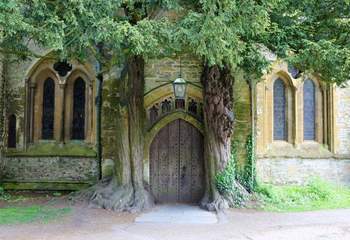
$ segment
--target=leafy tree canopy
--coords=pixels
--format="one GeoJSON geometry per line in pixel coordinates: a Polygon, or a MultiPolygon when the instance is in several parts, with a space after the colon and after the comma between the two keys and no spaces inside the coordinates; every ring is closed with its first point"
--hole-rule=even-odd
{"type": "Polygon", "coordinates": [[[321,76],[323,80],[340,84],[350,79],[350,0],[284,0],[275,5],[270,12],[271,25],[266,35],[264,44],[280,56],[286,58],[293,64],[303,71],[309,71],[317,73],[321,76]]]}
{"type": "Polygon", "coordinates": [[[30,55],[28,42],[33,42],[43,47],[59,51],[61,56],[83,58],[88,54],[96,53],[95,46],[102,42],[108,49],[108,54],[118,60],[130,54],[151,57],[165,55],[172,51],[182,49],[201,57],[210,65],[227,65],[234,70],[240,68],[253,75],[260,75],[268,63],[262,55],[261,46],[265,46],[303,71],[317,72],[324,80],[340,84],[350,77],[350,0],[344,0],[186,0],[59,0],[2,0],[0,4],[0,22],[1,30],[0,49],[11,52],[23,57],[30,55]],[[178,11],[177,21],[169,20],[163,12],[170,9],[178,11]]]}
{"type": "Polygon", "coordinates": [[[145,1],[127,0],[62,0],[58,1],[50,0],[5,0],[0,3],[0,22],[2,34],[0,45],[2,50],[24,57],[32,55],[28,43],[34,43],[42,47],[56,50],[63,57],[83,59],[89,54],[98,55],[95,47],[102,43],[107,49],[107,55],[116,59],[124,57],[130,54],[147,56],[151,57],[167,53],[172,30],[170,22],[159,14],[162,9],[176,8],[175,4],[168,0],[149,0],[145,1]]]}
{"type": "Polygon", "coordinates": [[[182,42],[184,46],[195,54],[201,57],[206,61],[208,65],[228,65],[233,69],[238,67],[243,69],[249,73],[261,73],[263,68],[265,68],[267,63],[261,55],[259,50],[262,36],[269,27],[270,23],[269,14],[269,10],[274,2],[267,0],[260,1],[250,0],[201,0],[199,1],[192,1],[192,6],[179,24],[179,29],[177,32],[177,41],[182,42]]]}

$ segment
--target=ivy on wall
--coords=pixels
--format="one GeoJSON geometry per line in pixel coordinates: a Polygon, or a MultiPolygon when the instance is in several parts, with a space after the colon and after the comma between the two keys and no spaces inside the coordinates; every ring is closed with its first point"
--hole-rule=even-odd
{"type": "Polygon", "coordinates": [[[257,186],[256,171],[256,165],[255,144],[255,140],[253,134],[249,134],[247,138],[246,145],[247,160],[244,168],[243,175],[243,181],[241,182],[244,186],[249,192],[254,192],[257,186]]]}
{"type": "Polygon", "coordinates": [[[234,207],[243,207],[248,197],[244,189],[249,193],[253,193],[257,188],[256,166],[255,145],[255,140],[252,134],[249,134],[246,141],[245,148],[247,157],[245,166],[241,169],[237,167],[237,149],[238,141],[233,141],[232,145],[231,154],[231,158],[228,164],[224,170],[216,175],[216,185],[220,193],[224,196],[233,195],[235,200],[230,204],[234,207]],[[241,185],[240,187],[235,183],[236,179],[241,185]]]}

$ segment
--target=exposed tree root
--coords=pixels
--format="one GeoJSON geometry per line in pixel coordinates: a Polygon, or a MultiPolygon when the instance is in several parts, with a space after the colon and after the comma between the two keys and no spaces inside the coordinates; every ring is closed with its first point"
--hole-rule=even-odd
{"type": "Polygon", "coordinates": [[[200,203],[200,207],[206,210],[211,211],[219,212],[229,208],[233,208],[246,206],[247,203],[250,199],[250,195],[248,191],[240,184],[236,181],[235,181],[233,185],[233,187],[231,191],[220,194],[219,192],[216,192],[212,197],[207,193],[202,199],[200,203]]]}
{"type": "Polygon", "coordinates": [[[218,194],[217,195],[212,201],[207,195],[201,200],[200,205],[200,207],[204,209],[209,211],[213,211],[217,212],[222,211],[230,207],[227,201],[222,195],[218,194]]]}
{"type": "Polygon", "coordinates": [[[149,209],[154,206],[154,200],[152,196],[149,192],[144,189],[139,189],[135,191],[131,185],[118,186],[113,179],[105,179],[97,184],[72,196],[71,200],[74,202],[82,202],[88,204],[89,207],[95,208],[99,208],[116,211],[117,212],[122,212],[126,211],[131,212],[138,212],[143,211],[149,209]]]}

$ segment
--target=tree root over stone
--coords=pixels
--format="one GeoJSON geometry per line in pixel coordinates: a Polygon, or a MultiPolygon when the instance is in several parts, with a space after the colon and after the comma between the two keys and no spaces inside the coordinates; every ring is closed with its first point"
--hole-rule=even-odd
{"type": "Polygon", "coordinates": [[[206,210],[211,211],[219,212],[224,210],[230,208],[244,207],[249,201],[251,196],[249,192],[239,183],[236,180],[233,184],[232,190],[227,192],[223,193],[216,192],[213,197],[209,198],[209,194],[205,194],[200,203],[200,207],[206,210]]]}
{"type": "Polygon", "coordinates": [[[118,212],[122,212],[126,211],[134,213],[143,211],[152,208],[154,205],[154,200],[151,194],[147,190],[143,189],[134,189],[133,185],[128,185],[118,186],[113,179],[104,179],[95,185],[89,188],[79,192],[70,198],[74,203],[79,202],[87,203],[89,207],[94,208],[100,208],[108,210],[112,210],[118,212]]]}
{"type": "Polygon", "coordinates": [[[209,211],[213,211],[217,212],[222,211],[228,208],[229,208],[229,206],[228,202],[222,195],[218,194],[213,200],[210,200],[210,199],[207,195],[201,200],[200,205],[201,208],[209,211]]]}

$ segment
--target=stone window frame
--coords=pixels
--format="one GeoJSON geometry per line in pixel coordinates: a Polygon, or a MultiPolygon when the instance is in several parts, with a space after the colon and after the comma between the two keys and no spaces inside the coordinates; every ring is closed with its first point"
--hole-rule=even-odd
{"type": "Polygon", "coordinates": [[[65,129],[64,139],[66,142],[70,141],[79,142],[84,141],[89,143],[93,141],[93,121],[94,115],[93,110],[94,112],[93,106],[94,102],[93,101],[94,97],[93,88],[93,84],[91,78],[81,69],[74,69],[71,74],[67,77],[65,95],[65,125],[64,123],[65,129]],[[85,140],[73,140],[72,137],[73,113],[74,82],[80,78],[85,82],[85,130],[84,128],[85,134],[85,140]]]}
{"type": "Polygon", "coordinates": [[[61,131],[60,122],[59,120],[62,107],[59,100],[60,96],[60,88],[59,79],[58,75],[54,71],[54,70],[49,67],[44,68],[41,70],[31,78],[30,85],[29,87],[34,90],[31,91],[33,95],[30,103],[31,109],[30,117],[32,120],[30,129],[31,129],[30,137],[31,141],[35,143],[41,141],[49,142],[52,141],[59,141],[59,132],[61,131]],[[54,126],[54,132],[52,140],[42,140],[42,126],[43,104],[43,90],[45,81],[50,78],[54,81],[55,85],[55,103],[54,126]]]}
{"type": "Polygon", "coordinates": [[[273,75],[267,86],[266,92],[267,96],[267,103],[271,107],[266,107],[267,115],[267,121],[271,123],[268,130],[270,133],[268,136],[270,143],[274,143],[281,144],[285,143],[294,144],[295,138],[295,88],[293,84],[291,79],[286,76],[286,73],[280,72],[273,75]],[[286,106],[286,120],[287,136],[287,140],[275,140],[274,137],[274,84],[277,79],[283,80],[285,86],[286,106]]]}
{"type": "Polygon", "coordinates": [[[94,87],[94,78],[90,77],[92,75],[85,65],[73,64],[73,70],[65,77],[60,77],[53,69],[53,61],[44,59],[37,64],[30,73],[28,78],[26,80],[26,99],[25,122],[26,126],[25,137],[25,144],[33,144],[44,142],[60,142],[60,143],[72,141],[84,142],[90,144],[95,141],[95,117],[94,102],[95,96],[94,87]],[[86,85],[86,99],[85,106],[86,110],[85,121],[85,140],[71,140],[72,115],[73,107],[73,88],[75,80],[80,77],[85,81],[86,85]],[[50,77],[55,83],[55,103],[54,126],[54,136],[52,140],[42,140],[41,135],[42,125],[41,121],[42,117],[43,91],[44,82],[50,77]]]}
{"type": "MultiPolygon", "coordinates": [[[[290,112],[288,108],[289,104],[288,93],[288,86],[286,85],[284,80],[280,78],[278,78],[274,80],[273,85],[273,101],[272,99],[273,107],[273,141],[288,141],[289,133],[288,129],[289,123],[289,114],[290,112]],[[276,104],[278,103],[284,105],[283,111],[284,113],[283,124],[279,127],[283,127],[283,129],[277,129],[276,126],[276,118],[275,120],[276,114],[276,104]],[[277,83],[282,83],[281,87],[284,87],[281,89],[277,89],[283,91],[283,103],[277,102],[276,101],[275,97],[277,92],[276,92],[277,83]],[[281,130],[283,130],[283,136],[278,136],[280,135],[275,132],[281,130]],[[276,139],[276,137],[278,138],[282,137],[282,139],[276,139]]],[[[281,92],[278,91],[280,95],[281,92]]]]}
{"type": "Polygon", "coordinates": [[[327,123],[325,121],[325,116],[328,109],[326,100],[324,97],[325,92],[324,91],[324,87],[317,78],[311,75],[303,76],[301,83],[299,85],[299,94],[298,94],[300,105],[303,105],[299,109],[300,122],[299,124],[300,136],[299,143],[318,143],[320,144],[327,143],[326,139],[324,139],[324,133],[326,130],[327,123]],[[315,91],[315,140],[305,140],[304,137],[304,84],[306,80],[310,80],[314,83],[315,91]]]}
{"type": "Polygon", "coordinates": [[[256,90],[256,112],[257,116],[256,120],[257,138],[256,143],[258,156],[263,157],[268,157],[287,156],[294,157],[298,156],[305,157],[305,149],[310,150],[310,155],[325,154],[325,156],[335,152],[337,139],[335,134],[337,130],[334,119],[336,110],[334,105],[335,99],[335,86],[322,82],[317,74],[303,74],[294,79],[288,72],[287,62],[278,61],[273,64],[269,73],[265,74],[261,81],[257,83],[256,90]],[[274,140],[273,137],[273,82],[279,78],[284,80],[289,93],[288,102],[288,129],[288,141],[274,140]],[[317,123],[316,130],[316,140],[304,140],[303,91],[303,84],[306,79],[311,79],[315,84],[316,98],[316,119],[317,123]],[[322,148],[326,150],[318,151],[322,148]]]}

